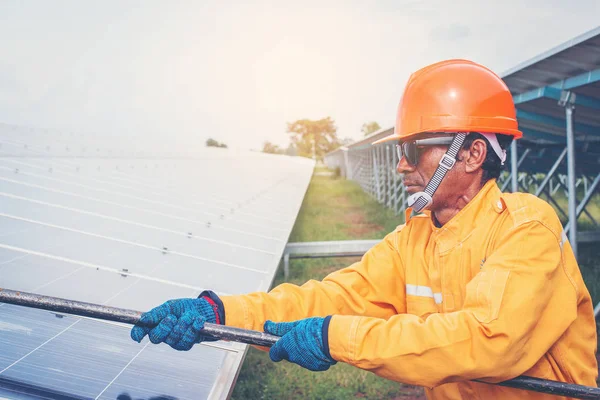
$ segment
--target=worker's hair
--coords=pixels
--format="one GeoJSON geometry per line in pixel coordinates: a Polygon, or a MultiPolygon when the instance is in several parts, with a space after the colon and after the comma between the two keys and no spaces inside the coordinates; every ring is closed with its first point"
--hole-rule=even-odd
{"type": "MultiPolygon", "coordinates": [[[[480,133],[472,132],[466,138],[463,145],[463,149],[467,150],[475,140],[480,139],[486,143],[487,149],[486,157],[482,166],[483,173],[481,181],[482,185],[493,178],[498,179],[502,171],[506,165],[506,160],[504,167],[501,163],[501,160],[492,148],[488,140],[482,135],[480,133]]],[[[502,149],[507,150],[512,142],[513,136],[501,134],[496,134],[497,139],[502,149]]]]}

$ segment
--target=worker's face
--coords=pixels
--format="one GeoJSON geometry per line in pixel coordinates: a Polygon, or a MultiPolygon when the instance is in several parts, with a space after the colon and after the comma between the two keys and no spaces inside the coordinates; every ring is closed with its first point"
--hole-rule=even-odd
{"type": "MultiPolygon", "coordinates": [[[[418,162],[414,165],[409,163],[406,157],[402,157],[397,166],[397,171],[403,175],[402,181],[406,189],[409,194],[424,191],[425,187],[429,182],[437,169],[439,162],[448,149],[449,145],[434,145],[432,146],[420,146],[418,149],[418,162]]],[[[458,161],[454,168],[447,172],[440,186],[433,196],[433,203],[430,208],[433,210],[439,206],[445,204],[450,195],[458,189],[455,185],[459,168],[457,169],[458,161]]],[[[429,138],[433,137],[430,135],[425,137],[417,137],[416,139],[429,138]]],[[[433,135],[438,137],[449,136],[441,134],[433,135]]]]}

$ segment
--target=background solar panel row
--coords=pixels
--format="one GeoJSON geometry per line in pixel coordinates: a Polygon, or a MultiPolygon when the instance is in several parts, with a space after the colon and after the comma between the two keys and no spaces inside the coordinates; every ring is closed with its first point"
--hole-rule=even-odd
{"type": "MultiPolygon", "coordinates": [[[[312,160],[172,143],[164,145],[149,140],[104,142],[101,137],[79,136],[0,124],[0,287],[144,311],[171,298],[194,297],[207,288],[222,294],[234,294],[269,289],[312,173],[312,160]]],[[[194,347],[190,352],[178,352],[165,345],[137,344],[129,339],[129,327],[0,303],[0,397],[21,398],[49,397],[106,399],[149,398],[222,398],[229,393],[246,347],[235,343],[216,342],[194,347]]]]}

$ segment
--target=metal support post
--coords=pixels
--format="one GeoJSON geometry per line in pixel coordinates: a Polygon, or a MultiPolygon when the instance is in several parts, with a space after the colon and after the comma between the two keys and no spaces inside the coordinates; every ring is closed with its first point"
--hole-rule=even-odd
{"type": "Polygon", "coordinates": [[[398,199],[399,195],[398,182],[398,174],[396,166],[397,166],[396,155],[396,151],[395,153],[393,146],[392,149],[392,163],[393,185],[393,199],[392,203],[393,205],[393,209],[396,215],[398,214],[398,199]]]}
{"type": "Polygon", "coordinates": [[[284,253],[284,280],[287,281],[288,281],[289,275],[289,261],[290,257],[289,253],[284,253]]]}
{"type": "MultiPolygon", "coordinates": [[[[531,150],[528,147],[523,153],[518,161],[516,169],[517,170],[517,174],[510,173],[509,176],[503,184],[501,188],[501,190],[503,193],[506,189],[509,183],[512,183],[512,177],[516,176],[516,183],[518,189],[518,168],[523,162],[531,150]]],[[[512,162],[513,164],[512,157],[512,145],[514,145],[514,141],[511,145],[511,171],[512,169],[512,162]]]]}
{"type": "Polygon", "coordinates": [[[374,195],[377,200],[379,200],[380,196],[379,174],[378,171],[377,153],[377,149],[376,147],[372,149],[373,155],[373,171],[375,183],[375,188],[374,195]]]}
{"type": "MultiPolygon", "coordinates": [[[[366,175],[366,180],[369,190],[369,194],[374,197],[374,187],[375,185],[374,180],[373,159],[373,155],[374,149],[371,149],[371,151],[367,151],[367,166],[365,169],[366,175]]],[[[361,176],[361,179],[364,179],[365,177],[361,176]]]]}
{"type": "Polygon", "coordinates": [[[378,157],[379,162],[378,163],[379,167],[378,172],[380,176],[380,193],[379,202],[383,204],[385,200],[385,160],[384,147],[380,146],[378,150],[379,150],[378,157]]]}
{"type": "Polygon", "coordinates": [[[391,176],[392,170],[391,165],[392,163],[390,157],[390,148],[387,144],[385,148],[386,162],[386,196],[387,194],[386,205],[387,207],[391,207],[392,203],[392,194],[393,190],[392,181],[392,174],[391,176]]]}
{"type": "Polygon", "coordinates": [[[344,174],[346,179],[351,180],[353,179],[352,169],[350,163],[348,153],[349,149],[345,148],[343,150],[342,148],[344,163],[344,168],[345,172],[344,174]]]}
{"type": "Polygon", "coordinates": [[[511,191],[515,194],[518,190],[518,160],[517,145],[516,140],[513,140],[511,144],[511,191]]]}
{"type": "Polygon", "coordinates": [[[385,160],[384,147],[380,146],[378,149],[378,164],[379,168],[378,168],[380,187],[381,185],[380,192],[380,198],[377,200],[382,204],[385,200],[385,160]]]}
{"type": "Polygon", "coordinates": [[[568,181],[568,196],[569,234],[569,240],[575,256],[577,258],[577,204],[575,180],[576,179],[575,162],[575,145],[573,123],[573,116],[575,97],[574,93],[567,91],[563,91],[558,104],[565,107],[567,145],[568,157],[567,161],[568,181]]]}
{"type": "Polygon", "coordinates": [[[384,145],[381,148],[381,158],[383,165],[383,169],[381,172],[383,175],[383,199],[381,199],[384,206],[387,206],[388,192],[388,182],[387,178],[388,170],[388,164],[387,147],[388,146],[384,145]]]}

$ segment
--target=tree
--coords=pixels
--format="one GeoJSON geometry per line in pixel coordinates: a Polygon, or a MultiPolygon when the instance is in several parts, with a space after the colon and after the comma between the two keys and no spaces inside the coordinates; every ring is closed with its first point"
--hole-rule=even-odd
{"type": "Polygon", "coordinates": [[[318,120],[303,119],[287,124],[287,132],[292,134],[292,143],[297,150],[298,155],[306,157],[311,157],[315,159],[321,159],[327,153],[333,150],[339,146],[339,140],[337,136],[337,128],[334,121],[329,117],[318,120]]]}
{"type": "Polygon", "coordinates": [[[219,142],[211,138],[209,138],[206,142],[206,146],[209,147],[227,148],[227,145],[223,143],[219,143],[219,142]]]}
{"type": "Polygon", "coordinates": [[[362,125],[361,132],[362,132],[364,136],[368,136],[373,133],[381,129],[381,127],[377,122],[373,121],[369,122],[362,125]]]}
{"type": "Polygon", "coordinates": [[[266,153],[275,154],[283,154],[284,152],[285,151],[278,146],[268,141],[264,142],[264,143],[262,152],[266,153]]]}

